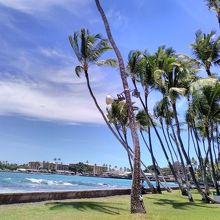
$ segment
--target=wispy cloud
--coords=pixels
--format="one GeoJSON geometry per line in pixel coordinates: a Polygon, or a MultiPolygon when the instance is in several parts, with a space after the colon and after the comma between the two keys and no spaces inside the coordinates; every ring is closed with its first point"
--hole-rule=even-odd
{"type": "Polygon", "coordinates": [[[68,123],[79,123],[83,122],[88,123],[99,123],[102,121],[99,115],[92,102],[88,97],[86,89],[79,89],[79,91],[76,91],[77,87],[72,92],[64,92],[60,94],[54,89],[48,88],[47,85],[38,85],[25,82],[12,82],[0,82],[0,101],[1,105],[0,112],[1,114],[12,115],[19,115],[27,117],[36,118],[42,120],[60,121],[68,123]]]}
{"type": "Polygon", "coordinates": [[[71,12],[75,14],[75,15],[79,14],[81,10],[85,9],[91,1],[92,0],[61,0],[63,1],[57,0],[10,0],[0,0],[0,4],[1,4],[7,7],[20,11],[30,14],[34,14],[36,15],[39,13],[43,13],[48,12],[51,8],[60,7],[67,9],[70,9],[71,7],[71,12]]]}
{"type": "MultiPolygon", "coordinates": [[[[8,1],[0,0],[0,9],[6,7],[13,10],[7,10],[4,15],[0,15],[3,19],[0,23],[0,27],[7,33],[6,37],[0,37],[0,115],[18,115],[41,120],[58,121],[66,123],[104,123],[92,100],[89,95],[84,77],[78,79],[74,73],[74,68],[78,63],[73,54],[67,49],[67,36],[60,36],[56,39],[57,27],[48,34],[53,35],[53,41],[48,41],[48,39],[41,36],[42,27],[35,18],[51,17],[52,12],[63,13],[62,9],[66,9],[67,13],[82,16],[90,10],[89,4],[92,0],[61,0],[6,0],[8,1]],[[33,28],[33,32],[29,31],[31,27],[25,21],[31,16],[35,16],[32,21],[33,28]],[[38,34],[35,36],[35,27],[38,34]],[[60,43],[60,39],[66,42],[60,43]],[[14,10],[20,12],[15,14],[14,10]]],[[[111,77],[108,76],[109,70],[94,66],[90,66],[91,83],[97,98],[101,106],[105,111],[105,98],[107,94],[115,94],[117,90],[121,90],[116,78],[112,73],[115,70],[111,70],[111,77]]],[[[116,13],[118,19],[123,21],[123,17],[118,13],[116,13]]],[[[57,19],[53,17],[54,19],[52,23],[56,25],[57,19]]],[[[111,11],[110,16],[115,15],[111,11]]],[[[45,27],[51,23],[45,23],[45,27]]]]}
{"type": "MultiPolygon", "coordinates": [[[[22,73],[20,74],[13,74],[13,72],[1,72],[0,87],[0,115],[18,115],[45,120],[61,121],[67,123],[103,123],[99,113],[96,109],[92,100],[89,95],[84,78],[77,78],[74,74],[74,69],[72,64],[62,63],[64,64],[58,66],[51,64],[40,63],[34,55],[26,52],[22,54],[20,51],[21,56],[13,61],[13,69],[22,73]]],[[[113,92],[114,88],[106,88],[105,73],[98,67],[91,66],[91,82],[101,105],[105,110],[105,103],[104,103],[106,94],[113,92]]],[[[40,53],[43,51],[44,54],[49,57],[53,55],[53,60],[56,56],[60,59],[67,56],[60,52],[41,48],[40,53]]]]}
{"type": "Polygon", "coordinates": [[[109,19],[112,25],[116,28],[122,27],[125,28],[128,21],[128,18],[124,15],[119,10],[115,10],[111,9],[107,11],[106,14],[106,15],[109,19]]]}

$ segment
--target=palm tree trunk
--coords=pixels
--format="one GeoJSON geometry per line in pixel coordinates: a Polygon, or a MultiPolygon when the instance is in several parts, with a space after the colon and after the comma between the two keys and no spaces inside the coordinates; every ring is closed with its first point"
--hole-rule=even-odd
{"type": "MultiPolygon", "coordinates": [[[[133,172],[133,168],[131,158],[129,154],[128,155],[129,163],[131,168],[131,172],[133,172]]],[[[124,134],[124,139],[127,146],[128,146],[128,143],[127,136],[124,132],[123,136],[124,134]]]]}
{"type": "Polygon", "coordinates": [[[211,138],[213,151],[215,164],[217,168],[217,170],[219,170],[218,159],[217,158],[217,154],[215,149],[215,145],[214,130],[214,125],[212,122],[212,129],[211,138]]]}
{"type": "Polygon", "coordinates": [[[163,123],[162,119],[160,123],[161,125],[162,131],[166,144],[171,157],[172,162],[174,165],[174,160],[172,152],[169,144],[166,136],[163,123]]]}
{"type": "MultiPolygon", "coordinates": [[[[218,153],[217,152],[218,156],[218,163],[220,160],[220,140],[219,142],[217,138],[217,141],[218,153]]],[[[216,123],[216,137],[219,137],[220,135],[219,134],[218,127],[218,123],[216,123]]]]}
{"type": "Polygon", "coordinates": [[[209,195],[210,194],[209,190],[208,181],[207,183],[206,167],[204,164],[203,158],[202,155],[199,144],[199,139],[197,131],[195,125],[195,124],[193,121],[193,126],[192,130],[193,129],[196,142],[197,146],[198,155],[199,163],[201,171],[202,178],[205,190],[205,194],[209,195]]]}
{"type": "Polygon", "coordinates": [[[209,76],[213,75],[211,74],[210,67],[207,67],[205,68],[208,75],[209,76]]]}
{"type": "Polygon", "coordinates": [[[91,87],[90,84],[89,76],[87,71],[85,71],[85,75],[88,89],[91,96],[98,110],[102,116],[102,117],[110,130],[112,133],[121,144],[126,148],[126,145],[120,138],[111,126],[105,115],[99,105],[95,97],[95,95],[94,95],[91,87]]]}
{"type": "MultiPolygon", "coordinates": [[[[126,148],[127,154],[128,154],[130,159],[133,160],[133,153],[134,153],[130,146],[129,147],[128,141],[125,140],[120,133],[120,132],[116,127],[116,130],[119,135],[119,136],[124,143],[125,143],[127,147],[126,148]]],[[[156,190],[152,184],[149,179],[144,173],[141,169],[141,174],[142,176],[145,180],[151,192],[154,193],[156,192],[156,190]]],[[[144,168],[146,169],[148,167],[141,161],[140,161],[144,168]]],[[[130,170],[133,170],[133,166],[132,169],[130,170]]],[[[132,162],[131,165],[132,167],[132,162]]]]}
{"type": "Polygon", "coordinates": [[[192,166],[191,161],[186,152],[181,138],[179,122],[177,114],[176,106],[175,103],[172,103],[173,110],[174,114],[175,124],[176,122],[177,134],[178,139],[183,155],[184,156],[188,166],[189,170],[190,173],[193,181],[198,191],[201,195],[203,199],[207,202],[210,202],[210,199],[204,192],[201,188],[196,178],[195,173],[192,166]]]}
{"type": "Polygon", "coordinates": [[[169,127],[167,125],[166,127],[166,131],[168,139],[174,154],[177,162],[178,160],[179,162],[179,159],[173,145],[170,135],[169,131],[169,127]]]}
{"type": "MultiPolygon", "coordinates": [[[[131,152],[133,153],[132,149],[128,146],[120,135],[118,136],[111,126],[102,110],[99,105],[95,97],[91,88],[90,83],[89,76],[87,71],[85,71],[85,75],[88,89],[91,96],[97,108],[101,114],[105,122],[110,130],[116,138],[122,145],[132,160],[133,160],[133,156],[132,156],[131,152]]],[[[149,180],[145,175],[141,169],[141,174],[146,181],[152,193],[155,190],[153,186],[149,180]]],[[[142,161],[142,165],[144,165],[146,167],[143,163],[142,161]]]]}
{"type": "Polygon", "coordinates": [[[219,187],[218,185],[217,178],[216,174],[215,169],[213,158],[211,143],[211,139],[212,140],[214,139],[213,134],[213,123],[211,123],[211,137],[210,139],[209,132],[208,128],[206,128],[207,133],[208,131],[207,135],[209,147],[210,160],[212,169],[212,174],[214,183],[216,190],[217,195],[220,195],[219,187]]]}
{"type": "MultiPolygon", "coordinates": [[[[164,184],[165,182],[165,187],[168,192],[171,192],[171,190],[167,185],[166,181],[161,171],[159,170],[160,175],[161,174],[164,184]]],[[[143,140],[149,152],[150,152],[150,149],[145,139],[143,132],[140,130],[140,133],[143,140]]],[[[159,166],[155,157],[154,158],[154,154],[153,156],[156,166],[157,168],[158,166],[158,170],[159,168],[159,166]]],[[[156,177],[155,178],[156,180],[156,177]]]]}
{"type": "MultiPolygon", "coordinates": [[[[124,137],[124,140],[119,130],[115,124],[114,123],[115,129],[117,132],[122,141],[128,146],[127,138],[125,139],[124,137]]],[[[132,163],[131,160],[131,156],[128,148],[127,146],[127,150],[126,148],[129,163],[131,171],[132,173],[133,169],[132,163]]],[[[125,138],[125,135],[124,136],[125,138]]]]}
{"type": "MultiPolygon", "coordinates": [[[[152,153],[152,152],[145,139],[143,132],[140,130],[140,133],[143,140],[147,148],[150,153],[152,161],[153,166],[155,171],[156,171],[157,167],[156,169],[156,166],[155,162],[156,160],[153,154],[152,153]]],[[[158,192],[159,179],[157,174],[155,173],[150,172],[153,174],[153,175],[156,181],[156,188],[154,192],[152,193],[162,193],[160,192],[162,190],[159,188],[160,191],[159,190],[158,192]]]]}
{"type": "MultiPolygon", "coordinates": [[[[161,138],[159,133],[150,115],[149,114],[149,113],[140,95],[139,98],[139,99],[145,111],[145,112],[150,120],[151,123],[158,139],[162,148],[164,154],[169,166],[172,173],[177,184],[178,184],[181,191],[183,193],[184,190],[182,184],[175,171],[171,162],[170,161],[169,157],[166,151],[166,149],[161,138]]],[[[146,97],[145,95],[145,99],[146,101],[146,97]]],[[[136,86],[135,88],[137,88],[136,86]]],[[[146,94],[146,91],[145,92],[146,94]]]]}
{"type": "Polygon", "coordinates": [[[157,168],[154,155],[153,150],[151,136],[151,131],[149,125],[148,128],[148,134],[149,142],[150,152],[152,159],[152,161],[154,169],[156,180],[156,186],[157,192],[161,194],[162,192],[160,187],[160,183],[157,171],[157,168]]]}
{"type": "Polygon", "coordinates": [[[220,28],[220,10],[218,10],[217,15],[218,23],[220,28]]]}
{"type": "Polygon", "coordinates": [[[129,127],[130,127],[134,148],[134,156],[133,173],[132,178],[131,199],[131,213],[146,213],[141,193],[141,176],[140,155],[140,150],[139,141],[136,129],[135,122],[135,118],[133,110],[130,92],[127,80],[127,76],[123,59],[119,50],[117,47],[115,42],[111,33],[110,27],[105,14],[100,4],[99,0],[95,0],[98,11],[99,11],[105,26],[106,32],[109,40],[114,50],[118,60],[121,78],[124,90],[125,97],[128,108],[129,127]]]}
{"type": "Polygon", "coordinates": [[[172,122],[171,120],[170,124],[171,130],[173,135],[174,141],[176,145],[177,151],[179,155],[181,167],[182,169],[182,174],[180,174],[181,183],[183,181],[185,182],[187,187],[184,186],[182,192],[181,190],[182,194],[182,195],[187,196],[188,196],[189,200],[191,200],[191,195],[190,197],[191,193],[190,190],[189,183],[187,175],[187,171],[185,166],[184,161],[180,148],[179,143],[176,136],[172,122]]]}

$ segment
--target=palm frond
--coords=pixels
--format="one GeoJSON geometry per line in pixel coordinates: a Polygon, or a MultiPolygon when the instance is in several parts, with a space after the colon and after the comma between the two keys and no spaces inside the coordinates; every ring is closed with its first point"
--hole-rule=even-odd
{"type": "Polygon", "coordinates": [[[78,77],[80,78],[80,75],[84,70],[82,66],[76,66],[75,68],[75,72],[78,77]]]}
{"type": "Polygon", "coordinates": [[[117,67],[118,66],[117,61],[116,59],[108,59],[104,60],[101,60],[96,62],[97,65],[100,66],[106,66],[117,67]]]}

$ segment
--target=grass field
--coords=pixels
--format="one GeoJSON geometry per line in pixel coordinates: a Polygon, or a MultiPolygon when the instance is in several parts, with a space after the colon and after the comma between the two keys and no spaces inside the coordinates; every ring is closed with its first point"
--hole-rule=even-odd
{"type": "Polygon", "coordinates": [[[87,199],[75,200],[55,201],[35,203],[12,205],[4,205],[0,206],[0,220],[140,220],[144,219],[151,220],[220,220],[220,205],[214,204],[205,204],[200,201],[200,197],[194,193],[195,203],[192,204],[188,202],[187,198],[180,196],[178,191],[175,191],[171,193],[164,192],[162,195],[144,195],[144,200],[147,211],[147,215],[131,215],[129,212],[129,196],[119,196],[103,198],[87,199]]]}

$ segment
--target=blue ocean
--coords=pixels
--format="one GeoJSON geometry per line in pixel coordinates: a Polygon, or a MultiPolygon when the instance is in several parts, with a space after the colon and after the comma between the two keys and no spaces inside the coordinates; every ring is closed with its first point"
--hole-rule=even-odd
{"type": "MultiPolygon", "coordinates": [[[[53,191],[64,191],[77,190],[100,189],[125,188],[131,188],[131,180],[126,179],[104,178],[96,177],[74,176],[63,175],[51,174],[28,173],[6,172],[0,172],[0,193],[26,192],[53,191]]],[[[176,183],[166,183],[170,186],[176,186],[176,183]]]]}

